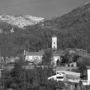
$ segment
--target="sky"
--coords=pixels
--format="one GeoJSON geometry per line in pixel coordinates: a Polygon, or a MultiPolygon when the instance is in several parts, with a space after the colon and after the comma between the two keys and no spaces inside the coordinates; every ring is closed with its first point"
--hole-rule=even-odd
{"type": "Polygon", "coordinates": [[[90,0],[0,0],[0,14],[4,14],[17,15],[29,15],[27,14],[34,16],[40,17],[49,18],[60,16],[68,12],[69,12],[75,8],[79,6],[81,6],[85,4],[86,3],[90,2],[90,0]]]}

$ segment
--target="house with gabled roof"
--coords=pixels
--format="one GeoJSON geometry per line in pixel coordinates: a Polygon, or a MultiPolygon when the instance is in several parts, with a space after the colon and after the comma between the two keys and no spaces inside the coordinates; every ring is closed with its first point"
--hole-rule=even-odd
{"type": "Polygon", "coordinates": [[[36,52],[27,52],[26,51],[25,58],[26,61],[38,63],[42,61],[42,58],[44,54],[44,53],[43,49],[42,51],[36,52]]]}

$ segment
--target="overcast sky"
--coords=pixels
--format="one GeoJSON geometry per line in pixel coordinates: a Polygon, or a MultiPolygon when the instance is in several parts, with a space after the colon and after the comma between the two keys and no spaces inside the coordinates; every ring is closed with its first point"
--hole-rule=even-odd
{"type": "Polygon", "coordinates": [[[90,1],[90,0],[0,0],[0,14],[5,14],[18,15],[22,15],[29,14],[35,16],[43,17],[48,18],[57,17],[55,16],[60,16],[65,13],[70,11],[75,8],[79,6],[84,5],[84,3],[86,3],[90,1]]]}

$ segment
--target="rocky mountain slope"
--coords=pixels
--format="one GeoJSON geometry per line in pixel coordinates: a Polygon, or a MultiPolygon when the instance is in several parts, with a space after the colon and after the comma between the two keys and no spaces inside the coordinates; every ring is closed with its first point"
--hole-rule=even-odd
{"type": "Polygon", "coordinates": [[[5,15],[0,15],[0,21],[1,21],[5,22],[9,24],[18,26],[19,28],[23,28],[24,26],[33,25],[34,25],[40,22],[44,21],[44,18],[31,16],[29,15],[19,16],[5,15]]]}

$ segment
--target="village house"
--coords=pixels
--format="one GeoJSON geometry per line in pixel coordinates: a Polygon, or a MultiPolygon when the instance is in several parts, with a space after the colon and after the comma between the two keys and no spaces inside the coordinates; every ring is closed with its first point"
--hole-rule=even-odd
{"type": "Polygon", "coordinates": [[[63,59],[60,57],[64,55],[64,51],[62,50],[56,50],[58,51],[54,51],[52,54],[52,59],[54,63],[54,66],[58,65],[57,64],[57,60],[59,60],[59,62],[63,59]]]}
{"type": "Polygon", "coordinates": [[[90,57],[90,53],[87,52],[87,50],[80,49],[74,48],[67,48],[65,51],[66,54],[67,52],[69,56],[69,60],[70,62],[65,64],[66,67],[72,69],[77,69],[78,68],[77,63],[77,61],[82,61],[87,60],[89,63],[90,57]]]}
{"type": "Polygon", "coordinates": [[[42,58],[44,54],[44,53],[43,49],[42,51],[36,52],[26,52],[25,55],[25,61],[34,62],[34,63],[38,63],[42,61],[42,58]]]}

